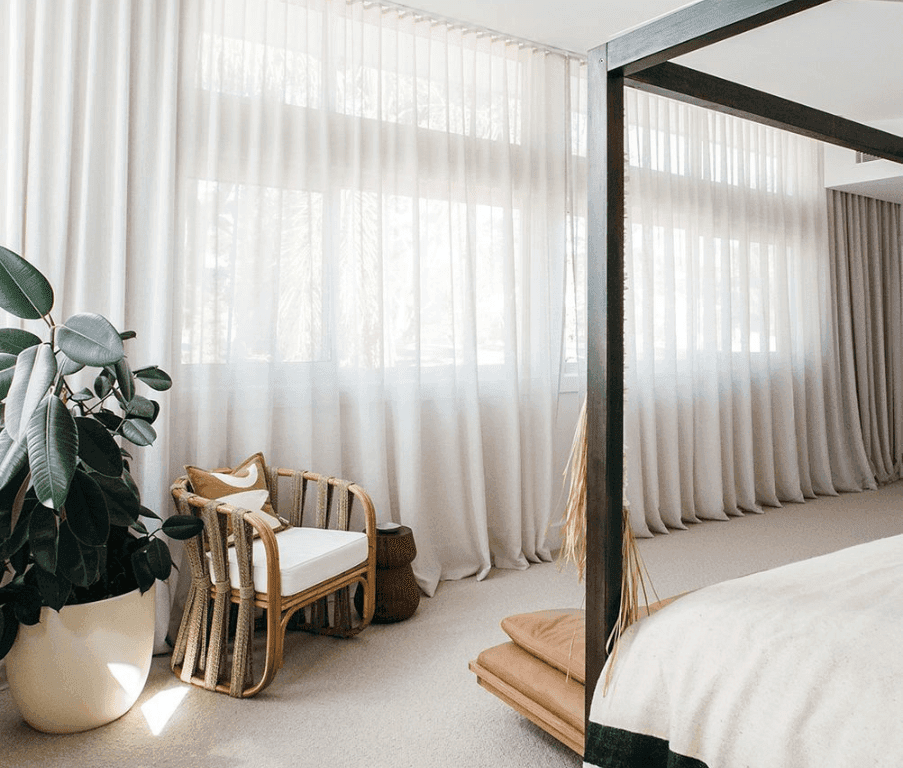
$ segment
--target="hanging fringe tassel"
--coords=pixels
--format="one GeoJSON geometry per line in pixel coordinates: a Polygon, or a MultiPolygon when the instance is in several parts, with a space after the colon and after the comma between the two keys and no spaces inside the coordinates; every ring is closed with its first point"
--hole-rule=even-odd
{"type": "MultiPolygon", "coordinates": [[[[570,479],[568,495],[564,515],[564,527],[562,548],[559,556],[562,561],[576,565],[580,582],[584,581],[586,565],[586,477],[587,455],[587,405],[584,399],[564,476],[565,484],[570,479]]],[[[620,638],[629,626],[648,613],[649,600],[646,583],[651,586],[651,580],[640,555],[629,519],[629,508],[625,499],[622,504],[623,521],[621,598],[618,618],[607,640],[606,649],[610,657],[603,693],[607,691],[616,657],[620,638]]]]}

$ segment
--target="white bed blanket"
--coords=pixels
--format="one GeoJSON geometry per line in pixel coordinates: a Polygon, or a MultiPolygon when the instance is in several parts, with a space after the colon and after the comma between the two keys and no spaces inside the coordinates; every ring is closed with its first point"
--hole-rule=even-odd
{"type": "MultiPolygon", "coordinates": [[[[607,693],[604,670],[591,707],[590,723],[665,740],[669,753],[695,758],[710,768],[863,768],[867,766],[903,767],[903,536],[895,536],[709,587],[684,597],[630,628],[621,641],[607,693]]],[[[630,761],[606,758],[604,746],[592,756],[587,752],[587,765],[626,766],[630,761]]]]}

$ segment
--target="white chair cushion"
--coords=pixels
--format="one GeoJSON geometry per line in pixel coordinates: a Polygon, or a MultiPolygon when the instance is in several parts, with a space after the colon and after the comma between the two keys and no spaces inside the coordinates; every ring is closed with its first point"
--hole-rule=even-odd
{"type": "MultiPolygon", "coordinates": [[[[368,556],[368,541],[365,533],[305,527],[294,527],[275,534],[278,546],[283,596],[296,594],[338,575],[366,561],[368,556]]],[[[260,538],[253,541],[253,581],[256,592],[267,591],[267,572],[264,546],[260,538]]],[[[231,546],[228,551],[231,586],[236,589],[240,587],[236,550],[231,546]]],[[[210,565],[212,577],[212,561],[210,565]]]]}

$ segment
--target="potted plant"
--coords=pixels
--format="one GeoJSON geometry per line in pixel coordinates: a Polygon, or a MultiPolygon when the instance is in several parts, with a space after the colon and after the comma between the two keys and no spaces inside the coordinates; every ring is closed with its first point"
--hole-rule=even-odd
{"type": "Polygon", "coordinates": [[[182,540],[197,534],[203,525],[198,518],[177,515],[166,519],[158,530],[150,533],[141,518],[160,518],[143,505],[129,467],[130,455],[122,442],[144,447],[154,443],[159,404],[135,391],[138,381],[156,392],[170,389],[171,378],[155,365],[132,370],[122,343],[136,335],[130,331],[119,333],[108,320],[98,314],[75,314],[59,326],[50,315],[55,296],[49,282],[33,265],[11,251],[0,246],[0,307],[18,318],[42,321],[45,338],[18,328],[0,329],[0,396],[3,422],[0,431],[0,563],[4,564],[0,592],[0,658],[6,657],[10,689],[26,720],[39,729],[57,732],[83,730],[117,718],[131,707],[143,687],[148,672],[153,640],[153,589],[156,579],[167,579],[173,566],[170,550],[158,532],[182,540]],[[85,686],[97,685],[101,713],[81,717],[91,697],[85,686]],[[67,645],[80,633],[96,636],[102,649],[67,645]],[[104,606],[113,625],[104,630],[90,614],[104,606]],[[57,710],[64,693],[75,695],[75,713],[57,710]],[[106,645],[110,658],[97,658],[101,671],[88,671],[89,662],[104,651],[106,645]],[[48,692],[16,690],[45,683],[52,701],[40,701],[48,692]],[[127,655],[139,645],[142,657],[136,660],[127,655]],[[31,658],[37,647],[51,659],[31,658]],[[61,665],[60,677],[53,674],[53,664],[61,665]],[[75,681],[84,668],[86,680],[75,681]],[[140,639],[128,634],[137,629],[140,639]]]}

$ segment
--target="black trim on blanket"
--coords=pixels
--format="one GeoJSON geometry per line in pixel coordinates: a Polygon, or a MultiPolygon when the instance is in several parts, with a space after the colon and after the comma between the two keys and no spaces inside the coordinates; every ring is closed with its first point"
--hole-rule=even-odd
{"type": "Polygon", "coordinates": [[[698,759],[677,754],[670,751],[668,742],[660,738],[631,732],[590,722],[586,742],[584,759],[586,764],[606,768],[709,768],[706,764],[698,759]]]}

